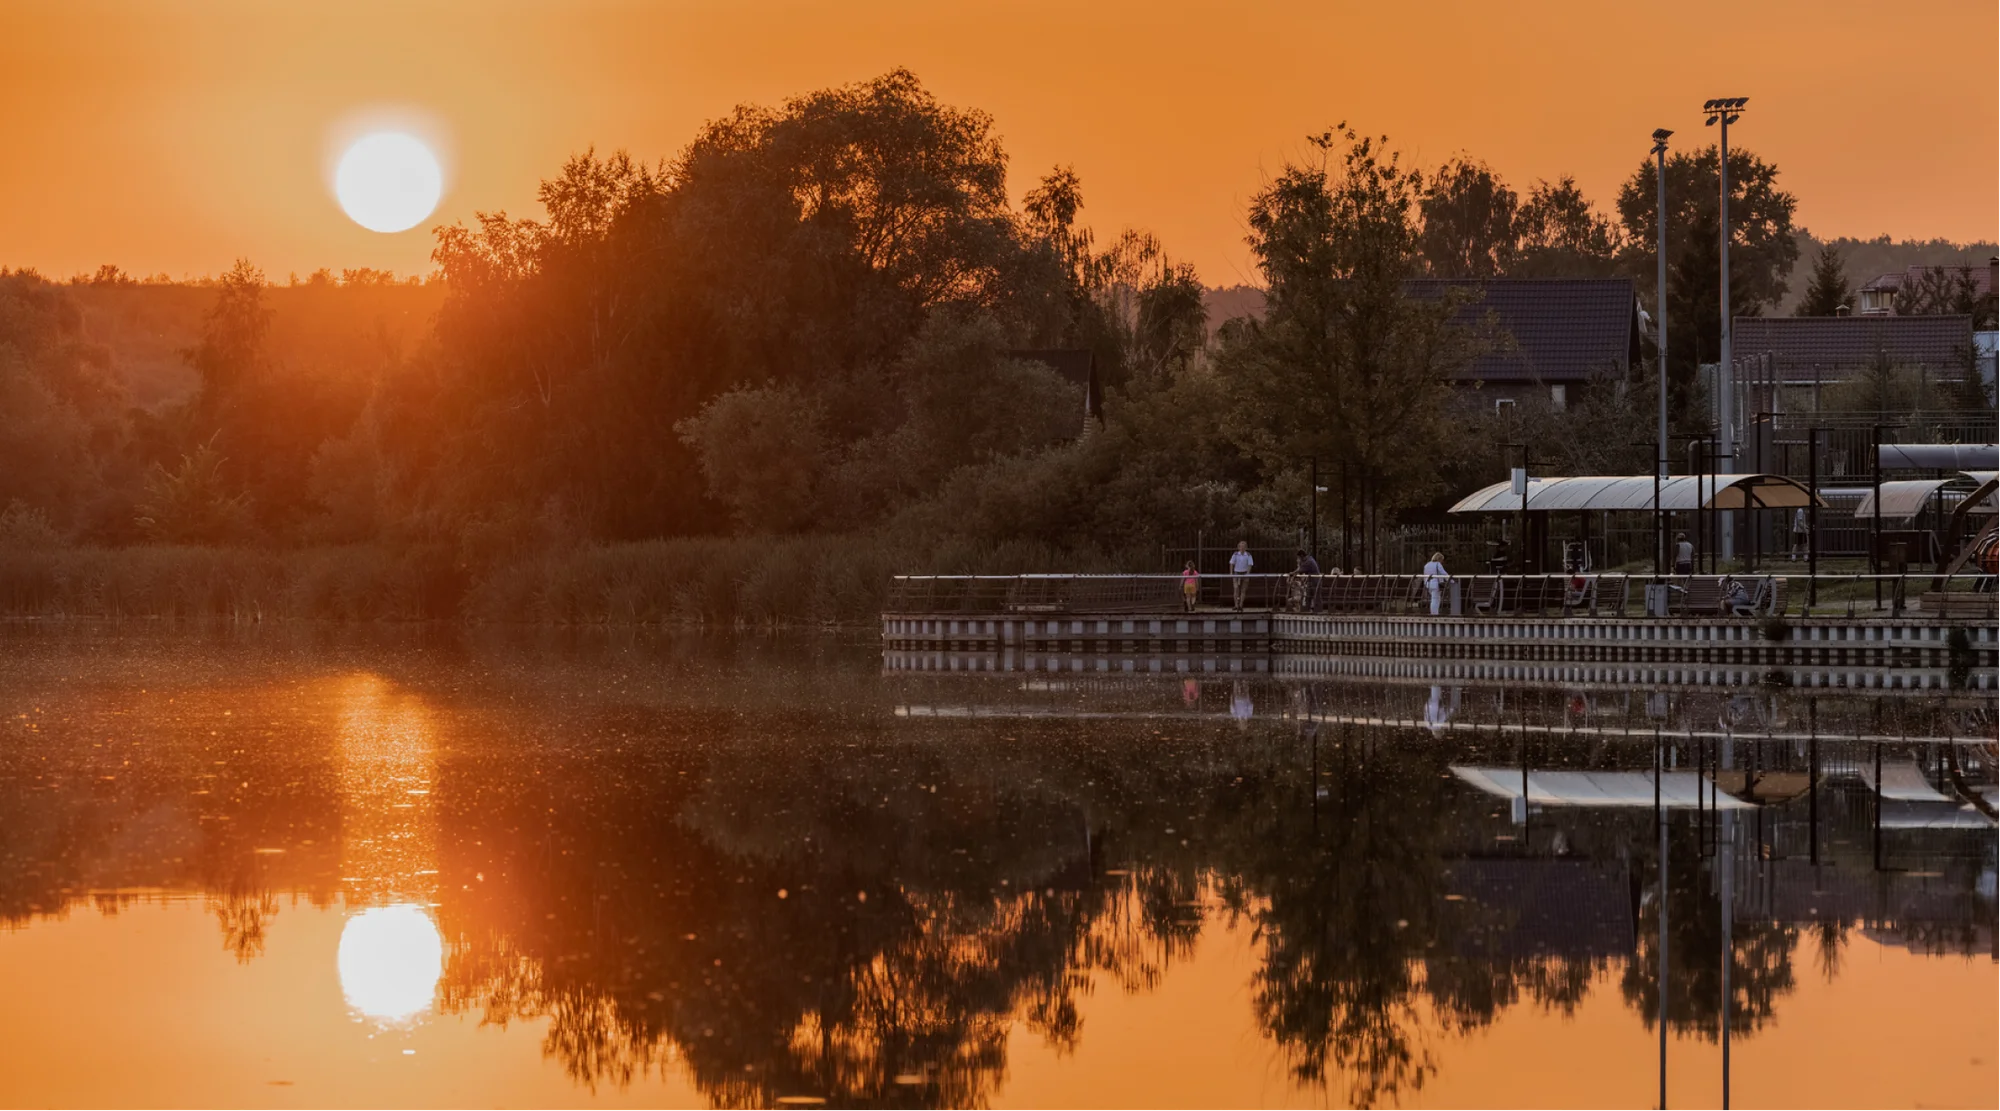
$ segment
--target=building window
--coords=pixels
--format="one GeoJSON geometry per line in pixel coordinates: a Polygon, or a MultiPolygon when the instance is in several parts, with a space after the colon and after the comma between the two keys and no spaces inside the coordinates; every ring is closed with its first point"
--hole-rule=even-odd
{"type": "Polygon", "coordinates": [[[1516,403],[1514,399],[1508,398],[1494,399],[1493,405],[1496,416],[1510,414],[1516,403]]]}
{"type": "Polygon", "coordinates": [[[1550,400],[1553,409],[1557,411],[1565,411],[1567,402],[1566,385],[1562,384],[1550,385],[1550,400]]]}

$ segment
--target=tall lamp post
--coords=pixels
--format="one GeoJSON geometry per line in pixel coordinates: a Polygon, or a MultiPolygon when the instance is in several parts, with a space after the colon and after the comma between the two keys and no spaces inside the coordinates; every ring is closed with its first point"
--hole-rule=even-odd
{"type": "MultiPolygon", "coordinates": [[[[1729,255],[1730,233],[1728,210],[1729,193],[1728,170],[1728,127],[1739,120],[1748,97],[1710,99],[1705,102],[1706,126],[1720,125],[1718,169],[1719,173],[1720,307],[1721,324],[1717,387],[1719,398],[1720,439],[1717,462],[1720,474],[1735,474],[1735,452],[1733,422],[1733,368],[1731,364],[1731,322],[1729,288],[1729,255]]],[[[1719,523],[1717,540],[1721,558],[1733,559],[1733,519],[1725,515],[1719,523]]]]}
{"type": "Polygon", "coordinates": [[[1670,471],[1667,458],[1668,412],[1667,319],[1667,193],[1665,177],[1665,158],[1672,130],[1661,128],[1654,131],[1652,152],[1656,158],[1657,204],[1657,297],[1656,340],[1659,367],[1655,497],[1656,571],[1664,570],[1669,564],[1664,548],[1666,531],[1663,526],[1658,501],[1659,480],[1664,480],[1670,471]]]}

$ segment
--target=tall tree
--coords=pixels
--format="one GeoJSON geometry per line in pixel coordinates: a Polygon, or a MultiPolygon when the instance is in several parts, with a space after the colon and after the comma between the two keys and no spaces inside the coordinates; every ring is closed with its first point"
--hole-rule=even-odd
{"type": "Polygon", "coordinates": [[[1444,278],[1491,278],[1509,271],[1515,251],[1518,198],[1487,165],[1462,156],[1441,166],[1421,193],[1421,252],[1429,274],[1444,278]]]}
{"type": "Polygon", "coordinates": [[[1290,165],[1251,201],[1249,241],[1269,291],[1266,317],[1232,331],[1217,360],[1243,400],[1237,435],[1247,451],[1263,460],[1268,472],[1293,472],[1306,454],[1348,468],[1364,489],[1366,508],[1379,513],[1418,499],[1433,479],[1441,451],[1449,373],[1472,356],[1472,338],[1450,321],[1458,302],[1451,296],[1429,300],[1409,296],[1404,283],[1422,269],[1419,226],[1421,179],[1386,148],[1386,140],[1359,137],[1344,125],[1313,140],[1323,155],[1319,164],[1290,165]]]}
{"type": "Polygon", "coordinates": [[[212,416],[217,407],[226,404],[232,394],[246,384],[262,367],[271,314],[264,302],[265,275],[246,259],[238,259],[217,283],[217,298],[204,319],[199,344],[183,353],[201,378],[200,407],[212,416]]]}
{"type": "Polygon", "coordinates": [[[1515,222],[1518,240],[1509,275],[1519,277],[1606,277],[1617,273],[1616,257],[1622,245],[1616,224],[1595,210],[1571,176],[1564,175],[1554,183],[1538,181],[1521,206],[1515,222]]]}
{"type": "Polygon", "coordinates": [[[1806,291],[1794,314],[1798,316],[1832,316],[1853,308],[1855,296],[1851,281],[1846,276],[1843,257],[1839,249],[1831,243],[1821,245],[1815,257],[1813,269],[1806,291]]]}
{"type": "Polygon", "coordinates": [[[701,496],[693,450],[673,434],[673,427],[731,388],[795,383],[817,396],[829,444],[874,434],[899,417],[902,399],[878,387],[880,376],[937,310],[1002,311],[1046,257],[1030,250],[1006,198],[1004,154],[986,114],[941,104],[906,70],[861,83],[812,93],[775,108],[744,107],[708,125],[673,164],[653,171],[622,157],[577,159],[544,189],[545,224],[482,215],[479,228],[442,231],[436,252],[453,296],[438,325],[446,356],[434,407],[451,420],[440,428],[436,493],[454,515],[494,516],[558,504],[602,537],[705,530],[723,515],[701,496]]]}
{"type": "MultiPolygon", "coordinates": [[[[1706,419],[1692,410],[1697,365],[1719,359],[1721,315],[1718,303],[1720,280],[1718,149],[1713,146],[1697,152],[1674,154],[1667,162],[1669,368],[1670,386],[1682,425],[1706,419]]],[[[1799,252],[1793,225],[1796,198],[1777,187],[1778,169],[1745,149],[1734,149],[1730,155],[1730,287],[1732,316],[1758,315],[1782,299],[1799,252]]],[[[1655,282],[1657,207],[1655,162],[1646,160],[1620,189],[1617,206],[1625,234],[1622,262],[1644,295],[1650,300],[1655,282]]]]}
{"type": "MultiPolygon", "coordinates": [[[[1778,168],[1745,149],[1732,149],[1730,163],[1731,292],[1740,288],[1747,303],[1758,310],[1776,304],[1786,292],[1788,278],[1799,255],[1793,222],[1797,199],[1778,187],[1778,168]]],[[[1694,222],[1705,215],[1712,233],[1719,218],[1718,150],[1711,147],[1696,152],[1674,154],[1667,162],[1667,200],[1671,256],[1695,248],[1694,222]]],[[[1616,207],[1625,232],[1624,262],[1646,293],[1651,294],[1656,243],[1656,174],[1654,162],[1646,159],[1620,189],[1616,207]]]]}

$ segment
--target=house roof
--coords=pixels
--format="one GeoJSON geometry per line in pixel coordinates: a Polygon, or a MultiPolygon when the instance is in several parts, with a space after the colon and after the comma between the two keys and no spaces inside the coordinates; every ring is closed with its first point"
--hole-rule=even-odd
{"type": "Polygon", "coordinates": [[[1985,266],[1970,266],[1950,265],[1937,267],[1918,265],[1908,267],[1904,270],[1882,274],[1861,287],[1863,291],[1878,291],[1897,292],[1906,284],[1920,280],[1924,273],[1931,270],[1941,270],[1954,276],[1964,275],[1971,279],[1980,295],[1993,292],[1993,272],[1990,264],[1985,266]]]}
{"type": "Polygon", "coordinates": [[[1973,336],[1970,316],[1923,315],[1919,316],[1863,315],[1839,317],[1736,317],[1732,326],[1732,350],[1739,357],[1770,356],[1788,381],[1811,381],[1816,367],[1820,372],[1850,370],[1868,366],[1883,352],[1896,364],[1951,370],[1961,368],[1973,336]]]}
{"type": "Polygon", "coordinates": [[[1501,278],[1484,280],[1416,279],[1405,284],[1411,296],[1438,297],[1448,288],[1474,288],[1484,293],[1459,309],[1453,322],[1469,327],[1480,328],[1489,312],[1513,341],[1510,349],[1485,354],[1455,376],[1460,381],[1538,381],[1555,383],[1587,380],[1614,371],[1623,375],[1635,356],[1638,342],[1637,306],[1632,280],[1625,278],[1584,279],[1580,278],[1522,279],[1501,278]]]}
{"type": "Polygon", "coordinates": [[[1612,957],[1630,953],[1634,943],[1634,908],[1629,867],[1622,862],[1575,859],[1476,857],[1448,861],[1440,883],[1442,899],[1476,907],[1462,931],[1454,932],[1454,947],[1461,955],[1492,957],[1564,956],[1569,958],[1612,957]]]}
{"type": "Polygon", "coordinates": [[[1086,416],[1102,419],[1102,390],[1096,374],[1094,353],[1088,349],[1017,349],[1006,352],[1010,358],[1042,364],[1084,391],[1086,416]]]}
{"type": "MultiPolygon", "coordinates": [[[[1531,478],[1528,483],[1525,508],[1527,512],[1686,511],[1698,508],[1738,509],[1753,502],[1762,508],[1792,508],[1810,504],[1813,495],[1804,487],[1787,477],[1761,474],[1674,476],[1657,481],[1653,476],[1592,476],[1531,478]]],[[[1512,491],[1511,482],[1499,482],[1468,495],[1452,506],[1448,513],[1521,513],[1523,500],[1512,491]]]]}
{"type": "Polygon", "coordinates": [[[1572,771],[1530,770],[1524,788],[1521,769],[1513,767],[1484,767],[1452,765],[1450,770],[1463,781],[1488,794],[1504,798],[1526,797],[1532,803],[1547,806],[1573,806],[1591,808],[1645,808],[1690,809],[1700,807],[1727,809],[1753,809],[1755,805],[1718,790],[1710,778],[1694,771],[1667,771],[1656,788],[1652,771],[1572,771]]]}

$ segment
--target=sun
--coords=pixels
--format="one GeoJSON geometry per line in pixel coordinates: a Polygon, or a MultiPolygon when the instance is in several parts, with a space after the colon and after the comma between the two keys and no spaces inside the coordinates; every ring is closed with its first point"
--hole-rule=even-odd
{"type": "Polygon", "coordinates": [[[365,135],[349,145],[337,164],[334,183],[336,197],[345,213],[360,226],[379,233],[398,233],[416,226],[434,211],[442,194],[443,175],[439,160],[423,142],[404,132],[382,131],[365,135]]]}

